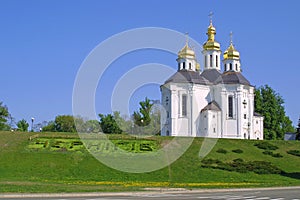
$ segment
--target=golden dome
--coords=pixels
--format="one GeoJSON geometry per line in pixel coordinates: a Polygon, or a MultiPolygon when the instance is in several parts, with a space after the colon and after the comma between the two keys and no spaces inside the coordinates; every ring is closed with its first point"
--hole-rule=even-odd
{"type": "Polygon", "coordinates": [[[234,47],[232,40],[232,33],[230,33],[231,41],[230,40],[230,45],[224,53],[223,55],[224,59],[224,60],[239,59],[240,59],[240,55],[239,53],[234,47]]]}
{"type": "Polygon", "coordinates": [[[181,58],[195,58],[195,53],[188,45],[188,43],[186,43],[186,45],[178,52],[178,56],[179,60],[181,58]]]}
{"type": "Polygon", "coordinates": [[[208,39],[203,45],[203,49],[208,50],[220,50],[220,45],[219,43],[215,41],[216,30],[212,23],[212,21],[211,21],[209,26],[207,30],[208,39]]]}
{"type": "Polygon", "coordinates": [[[196,66],[196,71],[200,71],[200,65],[197,61],[196,66]]]}

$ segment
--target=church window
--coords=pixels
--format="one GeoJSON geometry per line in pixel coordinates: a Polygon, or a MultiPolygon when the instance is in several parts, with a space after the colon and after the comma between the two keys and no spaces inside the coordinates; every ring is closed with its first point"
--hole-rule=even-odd
{"type": "Polygon", "coordinates": [[[212,67],[212,55],[210,55],[210,67],[212,67]]]}
{"type": "Polygon", "coordinates": [[[218,55],[216,55],[216,65],[218,68],[218,55]]]}
{"type": "Polygon", "coordinates": [[[213,128],[213,132],[216,133],[216,128],[213,128]]]}
{"type": "Polygon", "coordinates": [[[228,116],[229,118],[233,118],[233,98],[234,97],[230,96],[228,98],[228,116]]]}
{"type": "Polygon", "coordinates": [[[236,67],[236,71],[238,71],[238,64],[235,64],[236,67]]]}
{"type": "Polygon", "coordinates": [[[247,119],[247,115],[245,113],[244,115],[244,119],[247,119]]]}
{"type": "Polygon", "coordinates": [[[189,69],[192,69],[192,66],[190,62],[189,65],[189,69]]]}
{"type": "Polygon", "coordinates": [[[232,63],[230,63],[230,72],[232,69],[232,63]]]}
{"type": "Polygon", "coordinates": [[[185,69],[185,62],[183,62],[183,69],[185,69]]]}
{"type": "Polygon", "coordinates": [[[187,96],[186,95],[182,95],[182,116],[187,116],[187,96]]]}
{"type": "Polygon", "coordinates": [[[167,113],[167,118],[169,118],[169,112],[167,110],[166,115],[167,113]]]}
{"type": "Polygon", "coordinates": [[[256,119],[256,124],[258,124],[258,121],[256,119]]]}
{"type": "Polygon", "coordinates": [[[224,64],[224,70],[227,71],[226,64],[224,64]]]}

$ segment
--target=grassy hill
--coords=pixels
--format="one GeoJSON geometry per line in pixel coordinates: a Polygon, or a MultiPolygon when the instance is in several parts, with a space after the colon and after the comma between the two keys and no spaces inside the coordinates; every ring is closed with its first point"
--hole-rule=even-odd
{"type": "MultiPolygon", "coordinates": [[[[300,141],[269,141],[265,143],[261,141],[219,139],[211,152],[203,160],[198,155],[204,138],[196,138],[186,153],[170,166],[151,173],[136,174],[121,172],[110,168],[102,164],[85,150],[76,134],[66,133],[34,133],[0,132],[0,192],[74,192],[97,191],[118,191],[139,190],[144,188],[163,187],[206,188],[255,187],[284,186],[300,185],[300,158],[297,154],[300,150],[300,141]],[[273,174],[267,174],[272,167],[280,170],[273,174]],[[286,153],[292,149],[295,155],[286,153]],[[257,144],[262,144],[260,149],[257,144]],[[258,170],[255,170],[258,165],[258,170]]],[[[152,138],[158,145],[172,138],[166,137],[152,138]]],[[[128,136],[110,136],[116,141],[129,140],[128,136]]]]}

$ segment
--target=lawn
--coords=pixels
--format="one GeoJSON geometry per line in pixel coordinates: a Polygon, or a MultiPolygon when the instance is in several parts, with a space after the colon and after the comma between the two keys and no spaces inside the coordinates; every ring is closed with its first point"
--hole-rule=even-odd
{"type": "MultiPolygon", "coordinates": [[[[300,185],[300,157],[286,152],[291,151],[296,152],[300,150],[300,141],[267,141],[272,145],[279,148],[275,150],[260,149],[257,145],[260,141],[219,139],[213,149],[204,159],[213,159],[226,163],[230,163],[236,159],[241,159],[245,162],[260,161],[269,162],[284,172],[279,174],[259,174],[252,172],[239,172],[203,166],[203,159],[199,155],[199,151],[203,142],[203,138],[196,138],[184,155],[171,165],[160,170],[148,173],[126,173],[109,168],[90,155],[80,141],[78,135],[71,133],[34,133],[0,132],[0,192],[77,192],[122,191],[143,190],[144,188],[163,187],[203,188],[259,187],[300,185]],[[279,153],[282,157],[273,157],[279,153]]],[[[141,140],[124,135],[111,135],[110,140],[120,148],[126,151],[137,153],[144,153],[148,151],[157,151],[159,146],[173,138],[167,137],[155,137],[148,140],[141,140]]],[[[98,146],[99,151],[111,147],[98,146]]]]}

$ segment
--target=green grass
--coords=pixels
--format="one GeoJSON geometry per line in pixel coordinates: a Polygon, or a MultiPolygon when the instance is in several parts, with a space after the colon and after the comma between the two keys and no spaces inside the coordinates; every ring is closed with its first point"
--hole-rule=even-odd
{"type": "MultiPolygon", "coordinates": [[[[271,144],[279,148],[271,151],[275,154],[278,153],[284,157],[273,157],[262,152],[266,151],[255,146],[260,141],[219,139],[216,145],[213,149],[204,159],[217,159],[223,162],[231,162],[236,159],[241,158],[246,162],[257,161],[266,161],[271,163],[286,173],[282,174],[257,174],[252,172],[242,173],[217,169],[205,168],[201,167],[201,160],[198,155],[204,138],[195,138],[192,145],[184,155],[171,165],[160,170],[149,173],[137,174],[127,173],[115,170],[108,167],[98,161],[91,155],[79,144],[74,145],[79,139],[78,135],[70,133],[34,133],[0,132],[0,192],[55,192],[122,191],[141,190],[147,187],[174,187],[197,188],[217,188],[285,186],[300,185],[300,157],[286,153],[291,150],[300,150],[300,141],[268,141],[271,144]],[[217,153],[219,149],[226,150],[227,153],[217,153]],[[238,153],[234,153],[237,149],[242,150],[238,153]],[[54,146],[58,144],[59,148],[54,146]]],[[[141,144],[147,143],[146,148],[150,147],[154,150],[159,149],[159,144],[164,143],[172,139],[171,137],[155,137],[150,140],[144,141],[124,135],[111,135],[110,139],[121,148],[128,151],[131,151],[130,147],[134,144],[133,152],[140,153],[141,144]]]]}

